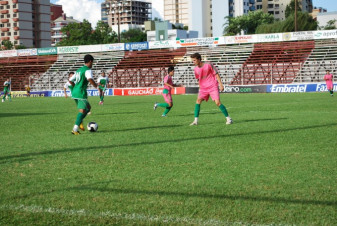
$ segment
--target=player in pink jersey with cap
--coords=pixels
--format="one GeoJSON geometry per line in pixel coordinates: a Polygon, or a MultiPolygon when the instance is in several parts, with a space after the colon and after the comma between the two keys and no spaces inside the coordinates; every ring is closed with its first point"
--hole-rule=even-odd
{"type": "Polygon", "coordinates": [[[326,70],[326,75],[324,77],[325,82],[326,80],[326,84],[328,91],[329,91],[331,96],[333,96],[333,76],[330,72],[330,70],[326,70]]]}
{"type": "Polygon", "coordinates": [[[170,111],[173,106],[172,96],[171,95],[171,91],[174,87],[174,85],[172,81],[172,77],[174,74],[174,67],[172,66],[171,65],[168,69],[168,76],[167,74],[164,78],[164,83],[163,96],[165,100],[166,103],[157,103],[157,101],[154,105],[154,109],[155,111],[157,107],[162,107],[166,109],[162,115],[164,117],[166,117],[168,112],[170,111]]]}
{"type": "Polygon", "coordinates": [[[233,122],[229,115],[225,106],[221,103],[219,91],[223,91],[224,87],[222,83],[218,72],[211,62],[202,62],[200,53],[194,53],[191,58],[195,66],[194,71],[196,79],[199,81],[199,92],[195,107],[195,120],[189,125],[197,125],[200,111],[200,106],[203,100],[208,101],[210,95],[215,103],[226,117],[226,124],[232,124],[233,122]]]}

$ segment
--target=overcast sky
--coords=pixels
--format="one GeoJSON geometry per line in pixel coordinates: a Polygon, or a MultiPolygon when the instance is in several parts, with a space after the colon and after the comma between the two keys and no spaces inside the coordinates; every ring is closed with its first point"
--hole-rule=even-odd
{"type": "MultiPolygon", "coordinates": [[[[87,19],[92,25],[94,29],[98,20],[101,20],[101,6],[100,4],[105,1],[103,0],[51,0],[51,3],[62,5],[63,9],[67,16],[71,16],[75,19],[81,21],[83,21],[83,19],[87,19]]],[[[152,13],[153,13],[152,18],[158,17],[159,18],[163,19],[163,0],[145,0],[149,2],[153,2],[152,4],[153,8],[152,13]]]]}
{"type": "MultiPolygon", "coordinates": [[[[59,4],[63,6],[63,10],[68,16],[72,16],[79,21],[83,21],[83,19],[87,19],[91,23],[93,28],[95,28],[97,21],[101,19],[101,9],[100,4],[105,0],[51,0],[52,3],[59,4]]],[[[313,5],[317,7],[321,7],[326,8],[330,12],[337,11],[337,0],[313,0],[313,5]]],[[[152,18],[159,17],[157,18],[163,19],[163,0],[145,0],[151,2],[153,7],[152,14],[153,12],[152,18]]]]}

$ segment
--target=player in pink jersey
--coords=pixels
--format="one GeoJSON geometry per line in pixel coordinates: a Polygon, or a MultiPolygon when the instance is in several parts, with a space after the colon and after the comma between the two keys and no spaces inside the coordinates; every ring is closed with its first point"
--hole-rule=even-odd
{"type": "Polygon", "coordinates": [[[333,96],[333,76],[330,72],[330,70],[326,70],[326,76],[325,74],[324,79],[326,82],[327,89],[329,90],[331,96],[333,96]]]}
{"type": "Polygon", "coordinates": [[[196,79],[199,81],[199,92],[195,107],[195,120],[189,125],[197,125],[200,111],[200,106],[203,100],[208,101],[210,95],[215,103],[223,113],[226,118],[226,124],[232,124],[233,122],[229,115],[225,106],[221,103],[220,98],[219,91],[223,91],[224,87],[222,83],[218,72],[211,62],[202,62],[200,53],[196,53],[190,56],[195,66],[194,71],[196,79]]]}
{"type": "Polygon", "coordinates": [[[171,91],[174,87],[172,80],[172,76],[174,75],[174,67],[172,66],[171,65],[168,69],[168,76],[167,74],[164,78],[164,83],[163,96],[165,100],[166,103],[157,103],[157,101],[154,105],[154,109],[155,111],[157,107],[162,107],[166,109],[162,115],[163,117],[167,116],[167,114],[171,109],[173,105],[172,97],[171,95],[171,91]]]}

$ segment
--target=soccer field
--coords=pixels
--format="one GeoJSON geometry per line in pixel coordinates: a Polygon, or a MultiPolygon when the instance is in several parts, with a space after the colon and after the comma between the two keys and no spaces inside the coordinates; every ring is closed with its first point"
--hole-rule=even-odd
{"type": "Polygon", "coordinates": [[[98,224],[141,225],[221,225],[244,224],[336,225],[337,219],[337,99],[326,93],[291,93],[287,94],[222,94],[221,98],[235,124],[226,125],[224,116],[213,102],[202,103],[198,126],[188,126],[193,121],[196,95],[173,96],[174,105],[168,117],[160,117],[164,109],[153,110],[153,102],[163,102],[162,96],[120,97],[105,97],[105,106],[98,106],[99,97],[90,97],[92,112],[83,122],[96,121],[99,127],[97,133],[83,132],[78,137],[70,134],[78,112],[73,100],[62,98],[17,98],[0,104],[1,143],[0,160],[0,225],[79,225],[98,224]]]}

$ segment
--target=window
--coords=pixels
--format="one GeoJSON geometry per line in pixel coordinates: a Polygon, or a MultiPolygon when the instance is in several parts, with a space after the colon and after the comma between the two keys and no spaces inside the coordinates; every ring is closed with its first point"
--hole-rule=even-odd
{"type": "Polygon", "coordinates": [[[276,12],[274,13],[278,15],[279,13],[279,11],[274,11],[276,12]]]}

